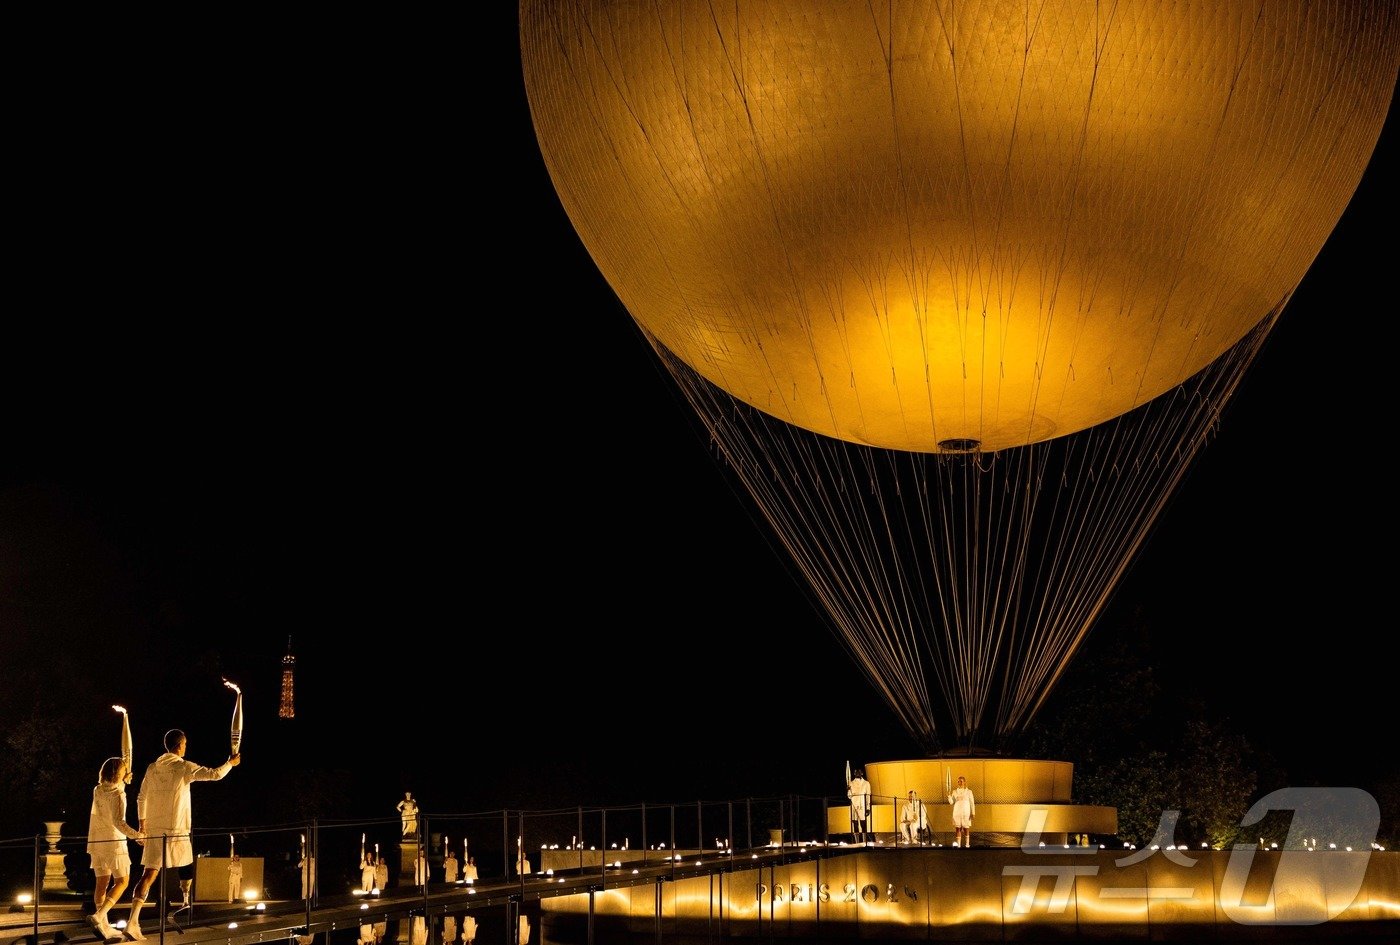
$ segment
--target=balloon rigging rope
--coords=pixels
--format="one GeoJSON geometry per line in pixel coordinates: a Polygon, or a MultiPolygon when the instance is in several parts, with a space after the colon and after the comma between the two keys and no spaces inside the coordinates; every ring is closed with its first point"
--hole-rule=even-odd
{"type": "Polygon", "coordinates": [[[843,646],[915,741],[932,753],[952,746],[995,747],[1027,727],[1108,601],[1188,467],[1217,425],[1222,410],[1282,309],[1282,303],[1252,333],[1201,373],[1127,415],[1055,440],[989,453],[914,453],[873,448],[832,439],[788,424],[737,400],[684,365],[648,335],[654,349],[703,424],[724,467],[733,473],[803,578],[843,646]]]}

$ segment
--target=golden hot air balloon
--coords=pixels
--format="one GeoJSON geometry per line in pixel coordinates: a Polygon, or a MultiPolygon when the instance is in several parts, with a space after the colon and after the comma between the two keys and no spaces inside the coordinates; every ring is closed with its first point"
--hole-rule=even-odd
{"type": "Polygon", "coordinates": [[[743,3],[521,0],[520,29],[525,86],[542,155],[562,204],[588,252],[699,414],[715,447],[791,556],[855,660],[914,737],[932,752],[954,740],[970,750],[989,733],[999,742],[1025,728],[1093,624],[1353,194],[1380,136],[1400,66],[1400,10],[1389,0],[1220,0],[1200,3],[974,0],[747,0],[743,3]]]}
{"type": "Polygon", "coordinates": [[[598,267],[637,322],[670,353],[733,397],[797,427],[855,443],[920,452],[1002,449],[1070,434],[1135,409],[1203,369],[1284,304],[1345,209],[1375,146],[1396,81],[1398,13],[1390,0],[1224,0],[1202,3],[1072,0],[745,1],[521,0],[520,19],[525,86],[542,153],[565,210],[598,267]]]}

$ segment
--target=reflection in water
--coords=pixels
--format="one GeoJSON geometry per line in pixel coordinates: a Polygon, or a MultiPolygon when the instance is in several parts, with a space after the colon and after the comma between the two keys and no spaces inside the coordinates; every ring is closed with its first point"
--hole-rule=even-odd
{"type": "MultiPolygon", "coordinates": [[[[435,920],[442,945],[474,944],[495,945],[511,941],[504,909],[473,915],[445,916],[435,920]]],[[[515,940],[518,945],[584,945],[580,940],[543,935],[537,909],[532,903],[520,917],[515,940]]],[[[390,921],[378,945],[416,945],[427,940],[422,917],[414,917],[411,922],[390,921]]],[[[361,925],[358,931],[353,927],[319,935],[314,945],[371,945],[375,940],[367,934],[373,929],[368,925],[361,925]]],[[[616,934],[609,934],[608,945],[692,945],[694,938],[684,939],[653,931],[619,938],[616,934]]],[[[909,941],[908,937],[894,938],[867,937],[862,936],[801,939],[801,945],[893,945],[909,941]]],[[[1320,936],[1312,939],[1289,939],[1290,945],[1334,945],[1343,939],[1320,936]]],[[[1085,937],[1082,941],[1092,941],[1097,945],[1142,945],[1146,938],[1117,940],[1085,937]]],[[[741,936],[736,938],[721,938],[719,942],[744,942],[750,940],[741,936]]],[[[1213,938],[1217,945],[1231,945],[1231,939],[1213,938]]],[[[1243,934],[1250,931],[1244,928],[1240,942],[1247,941],[1243,934]]],[[[376,923],[375,927],[383,927],[387,923],[376,923]]]]}
{"type": "MultiPolygon", "coordinates": [[[[428,945],[427,928],[421,916],[414,916],[410,920],[369,923],[317,935],[313,945],[428,945]]],[[[509,943],[513,937],[509,935],[507,917],[503,909],[475,915],[451,915],[434,918],[438,940],[444,945],[509,943]]],[[[537,906],[531,904],[519,917],[515,937],[516,945],[547,945],[547,940],[541,937],[537,906]]]]}

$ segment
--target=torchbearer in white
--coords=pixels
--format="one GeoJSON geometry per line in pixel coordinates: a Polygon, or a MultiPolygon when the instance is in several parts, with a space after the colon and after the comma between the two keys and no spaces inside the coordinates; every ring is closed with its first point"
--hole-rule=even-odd
{"type": "Polygon", "coordinates": [[[239,754],[233,754],[221,765],[211,768],[186,760],[187,736],[183,730],[170,729],[163,738],[166,752],[147,767],[138,793],[137,804],[140,828],[147,838],[142,858],[143,875],[133,891],[131,910],[126,931],[131,938],[139,940],[144,938],[139,925],[139,916],[152,884],[163,868],[172,867],[180,871],[179,883],[184,904],[189,904],[192,872],[189,868],[194,861],[192,839],[192,814],[190,784],[196,781],[217,781],[225,777],[241,760],[239,754]]]}
{"type": "Polygon", "coordinates": [[[302,883],[302,899],[310,899],[314,891],[315,879],[315,855],[308,855],[306,836],[303,832],[300,836],[301,851],[299,863],[302,883]]]}
{"type": "Polygon", "coordinates": [[[970,832],[975,814],[975,798],[971,789],[967,787],[966,777],[960,775],[957,779],[957,787],[949,793],[948,801],[952,808],[952,820],[954,828],[954,847],[970,848],[970,832]]]}
{"type": "MultiPolygon", "coordinates": [[[[128,884],[130,873],[130,858],[126,840],[133,839],[144,844],[144,836],[126,822],[127,799],[124,786],[130,781],[129,763],[124,756],[106,759],[100,769],[98,782],[92,792],[87,849],[95,877],[94,898],[95,912],[86,919],[105,940],[120,940],[121,936],[108,923],[108,911],[118,900],[128,884]]],[[[119,706],[112,706],[123,715],[122,751],[130,753],[130,730],[126,720],[126,710],[119,706]]]]}
{"type": "Polygon", "coordinates": [[[362,891],[367,894],[371,893],[376,887],[375,866],[375,860],[374,855],[367,855],[365,843],[366,835],[362,833],[359,868],[361,878],[360,883],[362,891]]]}
{"type": "Polygon", "coordinates": [[[868,822],[871,811],[871,784],[864,778],[863,769],[857,769],[853,778],[848,779],[848,796],[850,803],[850,818],[852,826],[852,842],[863,844],[869,840],[868,822]]]}
{"type": "Polygon", "coordinates": [[[232,842],[232,835],[230,835],[231,845],[230,857],[228,865],[228,879],[227,902],[232,903],[239,900],[242,894],[242,867],[241,858],[234,852],[232,842]]]}

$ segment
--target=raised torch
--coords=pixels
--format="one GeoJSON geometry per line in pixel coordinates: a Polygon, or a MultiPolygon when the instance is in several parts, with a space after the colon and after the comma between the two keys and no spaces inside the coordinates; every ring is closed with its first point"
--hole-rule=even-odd
{"type": "Polygon", "coordinates": [[[243,725],[243,711],[241,690],[237,685],[225,678],[223,684],[235,692],[236,698],[232,717],[230,734],[232,755],[239,755],[241,751],[241,744],[243,725]]]}
{"type": "Polygon", "coordinates": [[[134,756],[133,747],[133,741],[130,727],[128,710],[124,707],[119,705],[112,705],[113,709],[122,715],[121,752],[121,758],[126,763],[129,774],[134,756]]]}

